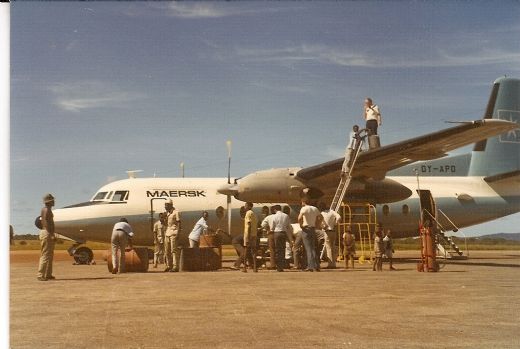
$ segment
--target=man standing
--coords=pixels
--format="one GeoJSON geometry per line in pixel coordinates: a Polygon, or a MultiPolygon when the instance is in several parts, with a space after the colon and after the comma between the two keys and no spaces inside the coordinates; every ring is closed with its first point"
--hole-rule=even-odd
{"type": "MultiPolygon", "coordinates": [[[[245,206],[246,212],[244,219],[244,238],[245,256],[251,256],[253,260],[253,271],[257,272],[256,258],[257,242],[257,233],[258,223],[256,214],[252,211],[253,205],[251,202],[247,202],[245,206]]],[[[242,261],[244,265],[243,272],[247,272],[247,262],[245,257],[242,261]]]]}
{"type": "Polygon", "coordinates": [[[382,256],[383,250],[382,233],[381,228],[379,225],[375,233],[374,240],[374,250],[375,258],[373,266],[373,271],[382,271],[382,256]]]}
{"type": "Polygon", "coordinates": [[[320,271],[319,264],[317,263],[316,250],[316,227],[319,227],[323,218],[319,210],[315,206],[309,205],[307,197],[302,200],[302,207],[299,214],[298,221],[302,230],[302,238],[305,248],[307,256],[307,271],[320,271]]]}
{"type": "Polygon", "coordinates": [[[386,233],[384,239],[383,237],[384,253],[389,261],[389,270],[396,270],[393,266],[393,255],[394,251],[393,246],[393,241],[391,237],[391,230],[387,228],[386,233]]]}
{"type": "Polygon", "coordinates": [[[166,220],[167,226],[165,234],[165,259],[166,265],[165,272],[177,272],[179,264],[178,241],[178,235],[181,228],[180,212],[173,207],[173,203],[171,199],[168,199],[165,204],[165,210],[166,220]]]}
{"type": "Polygon", "coordinates": [[[268,269],[273,270],[276,268],[275,253],[275,241],[273,228],[274,210],[274,205],[270,210],[270,214],[266,215],[264,219],[262,220],[261,227],[265,233],[265,236],[267,236],[270,259],[269,263],[270,265],[268,269]]]}
{"type": "Polygon", "coordinates": [[[366,127],[369,131],[369,135],[377,135],[378,126],[381,126],[382,122],[380,111],[378,106],[373,103],[372,99],[367,97],[364,102],[364,117],[366,121],[366,127]]]}
{"type": "Polygon", "coordinates": [[[341,220],[341,216],[336,212],[327,208],[323,203],[320,208],[322,212],[320,213],[323,217],[323,223],[322,225],[325,231],[325,247],[327,258],[328,264],[327,269],[335,269],[336,267],[337,252],[336,245],[336,239],[337,235],[335,230],[336,226],[341,220]]]}
{"type": "Polygon", "coordinates": [[[348,269],[348,264],[350,260],[351,262],[352,269],[354,269],[355,245],[355,238],[351,231],[351,230],[350,226],[348,226],[345,233],[343,237],[344,243],[344,251],[343,251],[345,263],[345,268],[348,269]]]}
{"type": "Polygon", "coordinates": [[[54,280],[55,278],[52,274],[52,270],[55,242],[55,227],[53,217],[52,207],[55,205],[55,200],[52,194],[46,194],[43,198],[44,206],[41,211],[41,218],[42,228],[40,232],[39,237],[41,244],[41,254],[38,271],[38,280],[41,281],[54,280]]]}
{"type": "Polygon", "coordinates": [[[280,205],[276,205],[273,207],[275,212],[273,216],[271,229],[272,229],[274,235],[276,268],[278,272],[283,272],[285,265],[285,257],[286,241],[288,240],[291,244],[293,243],[292,234],[292,227],[290,221],[290,217],[283,212],[280,205]]]}
{"type": "Polygon", "coordinates": [[[209,216],[209,215],[207,211],[202,212],[202,216],[197,222],[188,237],[190,245],[190,248],[198,248],[200,245],[200,237],[204,232],[213,230],[208,227],[207,220],[209,216]]]}
{"type": "Polygon", "coordinates": [[[165,221],[165,217],[163,213],[159,213],[159,219],[154,225],[153,234],[155,251],[154,249],[154,268],[157,268],[158,263],[162,263],[164,258],[164,243],[166,226],[165,221]]]}
{"type": "Polygon", "coordinates": [[[112,272],[113,274],[126,272],[125,263],[125,252],[127,244],[131,251],[132,247],[131,239],[134,234],[133,231],[126,218],[121,218],[119,222],[114,225],[111,238],[112,262],[113,268],[112,272]],[[119,249],[119,255],[117,254],[119,249]]]}

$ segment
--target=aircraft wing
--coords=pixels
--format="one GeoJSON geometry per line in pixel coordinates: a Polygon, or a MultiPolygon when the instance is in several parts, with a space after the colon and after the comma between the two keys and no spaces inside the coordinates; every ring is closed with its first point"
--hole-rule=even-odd
{"type": "MultiPolygon", "coordinates": [[[[495,119],[487,119],[463,123],[457,126],[371,150],[360,152],[352,174],[354,178],[365,178],[382,179],[388,171],[398,168],[417,161],[430,160],[446,156],[449,151],[492,137],[517,128],[517,123],[495,119]]],[[[296,177],[310,185],[324,189],[337,185],[344,158],[340,158],[335,160],[302,169],[297,172],[296,177]]]]}

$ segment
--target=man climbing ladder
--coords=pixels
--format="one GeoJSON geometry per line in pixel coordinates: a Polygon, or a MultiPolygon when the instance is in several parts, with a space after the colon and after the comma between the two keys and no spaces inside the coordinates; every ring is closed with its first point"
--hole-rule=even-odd
{"type": "Polygon", "coordinates": [[[351,174],[358,156],[361,149],[366,136],[361,136],[358,125],[354,125],[353,130],[350,134],[349,142],[347,146],[345,157],[342,167],[341,178],[332,202],[330,210],[333,211],[338,212],[351,180],[352,178],[351,174]]]}

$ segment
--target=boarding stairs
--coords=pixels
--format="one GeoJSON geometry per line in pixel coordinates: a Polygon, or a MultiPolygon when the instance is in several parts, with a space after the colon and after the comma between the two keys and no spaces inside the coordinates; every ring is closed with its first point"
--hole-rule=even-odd
{"type": "Polygon", "coordinates": [[[340,182],[337,188],[330,207],[330,210],[334,211],[338,214],[340,209],[344,198],[352,179],[352,175],[354,167],[363,144],[365,140],[365,137],[361,137],[356,141],[355,148],[353,151],[353,157],[348,155],[349,151],[347,146],[345,153],[345,158],[342,166],[342,170],[340,182]]]}
{"type": "Polygon", "coordinates": [[[436,229],[437,245],[437,249],[439,252],[439,254],[447,258],[454,259],[467,259],[469,256],[469,252],[467,248],[467,241],[466,244],[466,256],[464,253],[454,240],[452,236],[447,235],[448,231],[458,232],[460,230],[447,215],[441,210],[437,208],[437,212],[452,226],[452,229],[449,229],[440,223],[438,217],[433,217],[430,212],[424,211],[435,223],[439,229],[436,229]],[[444,245],[450,245],[451,250],[447,249],[444,245]]]}

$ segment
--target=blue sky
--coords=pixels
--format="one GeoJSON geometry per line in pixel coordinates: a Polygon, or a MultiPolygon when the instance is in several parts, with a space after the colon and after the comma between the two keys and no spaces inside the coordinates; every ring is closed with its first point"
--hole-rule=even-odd
{"type": "MultiPolygon", "coordinates": [[[[216,177],[226,176],[226,139],[233,140],[233,175],[238,176],[260,169],[283,166],[308,166],[341,156],[347,131],[353,123],[360,122],[364,96],[372,96],[383,112],[382,143],[389,143],[447,127],[444,120],[478,119],[483,115],[492,81],[505,74],[520,78],[520,4],[505,2],[191,2],[13,2],[11,6],[11,218],[17,233],[34,232],[33,221],[39,210],[44,192],[55,193],[58,207],[87,200],[101,186],[112,180],[126,178],[125,170],[144,169],[142,176],[179,176],[179,162],[185,162],[187,176],[216,177]]],[[[518,214],[493,223],[466,229],[471,234],[502,231],[517,232],[518,214]]]]}

